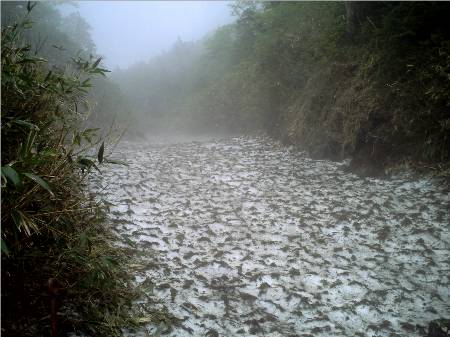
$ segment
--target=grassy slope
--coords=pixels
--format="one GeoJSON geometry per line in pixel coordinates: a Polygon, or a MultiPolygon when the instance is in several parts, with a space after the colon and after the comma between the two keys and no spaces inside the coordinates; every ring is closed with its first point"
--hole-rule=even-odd
{"type": "Polygon", "coordinates": [[[450,85],[449,68],[450,42],[448,32],[443,29],[444,13],[449,11],[449,6],[443,5],[406,4],[390,7],[382,7],[370,23],[365,22],[351,42],[346,42],[342,47],[348,49],[343,56],[321,64],[313,76],[309,77],[306,84],[299,94],[294,94],[290,104],[280,113],[279,128],[275,132],[278,136],[307,150],[314,156],[337,159],[352,156],[354,168],[363,168],[367,172],[375,173],[386,167],[407,163],[413,163],[420,166],[436,164],[446,166],[450,158],[450,114],[449,99],[450,85]]]}

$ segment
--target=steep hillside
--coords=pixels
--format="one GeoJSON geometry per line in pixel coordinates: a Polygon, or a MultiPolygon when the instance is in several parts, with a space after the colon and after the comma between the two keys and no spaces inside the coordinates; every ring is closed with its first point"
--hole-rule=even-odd
{"type": "Polygon", "coordinates": [[[132,93],[132,101],[142,103],[137,112],[142,129],[146,115],[153,130],[182,130],[186,132],[214,132],[223,131],[247,133],[263,130],[291,144],[295,144],[314,156],[335,159],[351,157],[354,168],[368,168],[367,173],[378,173],[391,166],[408,163],[423,165],[447,165],[450,158],[450,33],[447,26],[450,9],[449,3],[395,2],[238,2],[230,5],[237,19],[235,23],[220,28],[198,43],[189,43],[179,40],[170,51],[144,65],[138,65],[118,75],[124,90],[132,93]]]}
{"type": "MultiPolygon", "coordinates": [[[[448,163],[450,143],[449,75],[449,33],[445,30],[443,13],[448,13],[448,5],[426,4],[371,4],[363,20],[346,29],[350,40],[346,46],[351,49],[340,62],[331,62],[308,79],[302,91],[280,115],[280,128],[275,131],[286,141],[299,145],[315,156],[336,159],[351,156],[354,167],[365,167],[374,172],[391,165],[409,162],[421,165],[425,163],[448,163]]],[[[351,3],[356,9],[365,4],[351,3]]],[[[347,24],[356,22],[347,16],[347,24]]]]}

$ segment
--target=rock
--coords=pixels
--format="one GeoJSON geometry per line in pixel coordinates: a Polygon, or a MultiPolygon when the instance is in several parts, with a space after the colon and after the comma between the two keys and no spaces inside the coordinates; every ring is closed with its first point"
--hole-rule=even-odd
{"type": "Polygon", "coordinates": [[[206,334],[206,337],[219,337],[219,336],[218,332],[214,329],[210,329],[206,334]]]}
{"type": "Polygon", "coordinates": [[[450,333],[450,319],[436,319],[438,320],[434,320],[429,324],[428,333],[427,337],[448,337],[450,336],[449,331],[450,333]]]}

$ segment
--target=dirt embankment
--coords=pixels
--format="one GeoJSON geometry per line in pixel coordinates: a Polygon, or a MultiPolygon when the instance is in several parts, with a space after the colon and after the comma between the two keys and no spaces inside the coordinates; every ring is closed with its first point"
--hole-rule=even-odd
{"type": "Polygon", "coordinates": [[[352,158],[351,166],[357,172],[370,175],[381,175],[387,169],[404,165],[433,168],[444,170],[449,167],[450,137],[445,134],[446,125],[450,127],[450,111],[433,111],[425,100],[410,93],[402,94],[398,92],[397,83],[378,83],[369,77],[365,76],[363,66],[356,64],[340,64],[336,63],[322,70],[309,79],[304,89],[288,106],[280,116],[276,136],[289,144],[293,144],[308,152],[313,158],[328,158],[334,160],[352,158]]]}

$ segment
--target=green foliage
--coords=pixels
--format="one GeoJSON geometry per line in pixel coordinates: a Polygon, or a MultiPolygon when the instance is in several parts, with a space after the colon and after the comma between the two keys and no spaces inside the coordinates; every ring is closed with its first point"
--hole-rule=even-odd
{"type": "Polygon", "coordinates": [[[230,5],[237,18],[237,23],[221,27],[198,43],[177,42],[170,51],[146,64],[137,65],[115,76],[125,94],[136,104],[134,109],[140,115],[139,120],[148,118],[156,129],[176,128],[197,132],[202,129],[210,131],[251,131],[270,128],[294,90],[300,90],[318,66],[335,55],[330,51],[336,51],[345,25],[343,17],[343,3],[276,3],[238,2],[230,5]]]}
{"type": "Polygon", "coordinates": [[[149,313],[132,311],[132,302],[140,295],[133,286],[126,264],[131,255],[127,250],[113,246],[113,237],[110,229],[106,227],[104,208],[87,194],[84,188],[90,170],[105,162],[111,162],[105,155],[106,140],[97,135],[99,129],[83,127],[87,117],[80,107],[88,104],[88,90],[93,75],[105,75],[106,69],[102,68],[100,58],[84,59],[80,56],[73,58],[71,63],[61,68],[48,65],[46,59],[36,56],[23,36],[30,24],[26,22],[2,27],[1,63],[2,71],[1,85],[2,149],[1,167],[2,187],[2,223],[1,240],[2,262],[2,305],[9,310],[2,310],[2,336],[36,336],[48,335],[50,330],[50,308],[44,287],[49,279],[56,279],[65,295],[58,299],[61,305],[58,315],[58,327],[61,333],[72,331],[98,336],[119,336],[124,327],[132,328],[139,325],[139,318],[149,313]],[[97,157],[90,155],[97,147],[97,157]]]}
{"type": "Polygon", "coordinates": [[[90,28],[86,21],[77,13],[72,14],[67,17],[63,17],[58,10],[56,3],[47,2],[31,3],[28,7],[27,2],[21,1],[2,2],[1,16],[2,26],[6,27],[20,21],[26,16],[28,22],[33,25],[33,29],[29,29],[21,33],[23,37],[28,43],[32,52],[40,55],[49,61],[49,64],[53,65],[62,66],[67,64],[72,56],[78,54],[84,58],[89,58],[89,54],[95,54],[95,46],[89,32],[90,28]]]}
{"type": "Polygon", "coordinates": [[[364,76],[372,81],[377,90],[384,93],[384,100],[379,102],[380,106],[390,110],[388,134],[383,136],[385,142],[403,152],[402,156],[416,161],[433,162],[445,162],[450,160],[449,116],[450,98],[450,33],[447,27],[448,16],[450,12],[450,5],[443,3],[420,3],[397,3],[380,5],[373,14],[371,20],[364,22],[360,31],[356,37],[356,47],[365,50],[361,59],[364,76]]]}
{"type": "Polygon", "coordinates": [[[3,166],[1,169],[2,178],[5,179],[5,187],[6,185],[6,181],[9,180],[15,187],[19,187],[21,184],[21,180],[19,174],[10,166],[3,166]]]}
{"type": "Polygon", "coordinates": [[[366,156],[368,161],[382,166],[390,162],[409,160],[429,162],[444,162],[450,159],[449,115],[450,89],[450,40],[447,25],[450,7],[447,3],[425,2],[377,2],[373,3],[313,2],[265,2],[239,1],[230,5],[237,21],[216,30],[199,43],[189,43],[178,41],[171,51],[154,60],[122,72],[116,77],[131,100],[140,103],[135,107],[139,114],[138,120],[148,118],[156,129],[178,128],[187,131],[218,131],[249,132],[260,130],[270,131],[288,141],[300,144],[312,153],[339,158],[343,156],[366,156]],[[358,14],[350,33],[346,7],[352,7],[358,14]]]}
{"type": "MultiPolygon", "coordinates": [[[[32,29],[21,30],[21,35],[23,40],[28,46],[31,56],[36,54],[45,59],[44,65],[49,71],[49,76],[53,75],[54,71],[68,66],[75,71],[81,70],[87,75],[102,75],[90,79],[86,78],[79,89],[87,94],[85,102],[90,102],[89,106],[83,103],[77,108],[81,111],[89,111],[89,125],[113,125],[118,128],[118,124],[124,125],[128,123],[129,102],[125,99],[118,86],[114,84],[107,75],[108,71],[102,65],[103,58],[96,55],[96,48],[90,34],[91,27],[77,12],[64,16],[58,11],[58,2],[40,2],[36,7],[35,3],[29,5],[34,8],[29,12],[27,2],[14,1],[2,3],[2,26],[14,25],[17,20],[21,20],[25,15],[27,24],[32,25],[32,29]],[[88,66],[93,69],[82,69],[88,66]]],[[[31,60],[23,60],[27,62],[31,60]]]]}

